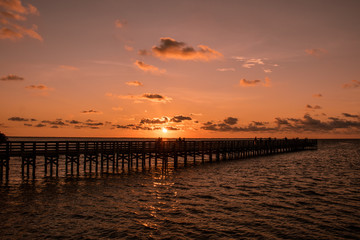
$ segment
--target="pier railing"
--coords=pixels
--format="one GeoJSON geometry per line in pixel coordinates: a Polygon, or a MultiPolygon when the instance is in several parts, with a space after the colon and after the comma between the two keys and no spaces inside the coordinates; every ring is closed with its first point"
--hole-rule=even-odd
{"type": "Polygon", "coordinates": [[[11,159],[16,157],[21,158],[22,175],[29,176],[30,168],[32,168],[32,175],[35,179],[35,171],[37,158],[43,159],[44,173],[53,175],[53,167],[57,176],[61,157],[65,158],[66,174],[68,174],[68,165],[72,174],[79,174],[81,163],[85,173],[98,172],[100,166],[100,172],[102,173],[126,168],[130,170],[134,167],[139,168],[139,162],[144,170],[146,166],[146,161],[148,167],[152,166],[152,162],[156,167],[159,161],[166,168],[170,162],[176,169],[181,161],[185,166],[191,159],[195,165],[197,157],[202,162],[208,161],[208,162],[232,159],[239,159],[249,157],[304,150],[317,149],[317,140],[309,139],[257,139],[253,140],[224,140],[220,141],[216,140],[200,141],[164,141],[160,140],[146,141],[37,141],[10,141],[0,145],[0,181],[5,175],[5,179],[9,179],[9,169],[11,159]]]}

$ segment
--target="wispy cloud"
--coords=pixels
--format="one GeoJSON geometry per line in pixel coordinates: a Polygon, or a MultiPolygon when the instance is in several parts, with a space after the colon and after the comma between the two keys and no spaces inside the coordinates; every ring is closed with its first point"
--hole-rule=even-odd
{"type": "Polygon", "coordinates": [[[116,28],[123,28],[127,23],[127,21],[118,19],[114,22],[116,28]]]}
{"type": "Polygon", "coordinates": [[[124,49],[130,52],[134,50],[134,48],[133,47],[128,45],[124,45],[124,49]]]}
{"type": "Polygon", "coordinates": [[[60,69],[74,71],[76,71],[80,69],[74,66],[66,65],[60,65],[59,68],[60,69]]]}
{"type": "Polygon", "coordinates": [[[231,71],[235,71],[235,68],[217,68],[216,71],[224,72],[231,71]]]}
{"type": "Polygon", "coordinates": [[[269,63],[269,60],[266,58],[248,58],[239,56],[235,56],[231,58],[235,59],[237,61],[242,63],[242,67],[248,69],[253,68],[257,66],[261,66],[263,71],[266,73],[272,73],[272,67],[276,67],[280,65],[276,64],[269,63]]]}
{"type": "Polygon", "coordinates": [[[24,80],[24,78],[17,75],[11,74],[9,74],[9,75],[1,77],[0,80],[3,81],[15,81],[24,80]]]}
{"type": "Polygon", "coordinates": [[[342,87],[343,88],[348,89],[352,88],[356,88],[360,87],[360,81],[356,80],[352,80],[351,82],[343,84],[342,87]]]}
{"type": "Polygon", "coordinates": [[[33,85],[27,86],[24,88],[35,90],[50,90],[50,88],[42,84],[38,84],[40,85],[33,85]]]}
{"type": "MultiPolygon", "coordinates": [[[[189,60],[194,60],[207,61],[219,58],[223,56],[220,52],[214,50],[207,46],[203,45],[197,45],[198,49],[193,48],[195,47],[190,46],[183,42],[176,41],[175,39],[168,37],[160,38],[160,42],[159,46],[153,46],[151,50],[153,55],[159,58],[164,60],[168,59],[189,60]]],[[[148,55],[151,53],[145,50],[140,50],[139,53],[141,55],[148,55]]]]}
{"type": "Polygon", "coordinates": [[[125,83],[127,84],[125,85],[138,87],[139,86],[143,86],[143,84],[141,82],[137,81],[130,81],[125,83]]]}
{"type": "Polygon", "coordinates": [[[110,93],[106,93],[105,95],[109,97],[112,97],[122,99],[134,100],[138,102],[141,100],[145,100],[157,103],[164,103],[171,102],[172,100],[172,98],[164,96],[159,94],[149,93],[145,93],[141,95],[118,95],[110,93]]]}
{"type": "Polygon", "coordinates": [[[319,57],[327,53],[328,52],[324,49],[320,48],[316,48],[312,49],[307,49],[305,50],[306,54],[317,57],[319,57]]]}
{"type": "Polygon", "coordinates": [[[345,117],[352,118],[359,118],[360,120],[360,115],[355,114],[343,113],[341,114],[345,117]]]}
{"type": "Polygon", "coordinates": [[[23,22],[27,20],[27,15],[39,15],[37,8],[30,4],[28,4],[25,7],[20,0],[0,0],[0,6],[2,10],[0,14],[0,21],[3,26],[0,30],[0,39],[6,39],[15,40],[23,38],[24,36],[28,36],[32,38],[36,39],[43,42],[43,39],[37,31],[37,26],[33,24],[30,28],[26,27],[18,22],[23,22]]]}
{"type": "Polygon", "coordinates": [[[160,69],[152,65],[150,65],[138,60],[136,60],[134,64],[136,66],[143,71],[147,72],[156,73],[164,73],[167,71],[164,69],[160,69]]]}
{"type": "Polygon", "coordinates": [[[319,98],[323,97],[323,95],[319,93],[320,94],[313,94],[314,99],[315,98],[319,98]]]}

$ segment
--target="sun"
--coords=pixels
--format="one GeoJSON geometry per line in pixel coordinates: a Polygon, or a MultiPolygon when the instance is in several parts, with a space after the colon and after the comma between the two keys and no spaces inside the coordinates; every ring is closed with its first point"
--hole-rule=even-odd
{"type": "Polygon", "coordinates": [[[168,130],[167,129],[163,127],[162,130],[163,133],[167,133],[168,130]]]}

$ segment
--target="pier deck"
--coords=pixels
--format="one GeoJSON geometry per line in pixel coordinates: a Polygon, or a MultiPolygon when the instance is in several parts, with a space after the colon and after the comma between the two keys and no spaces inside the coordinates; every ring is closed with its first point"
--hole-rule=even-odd
{"type": "Polygon", "coordinates": [[[204,162],[220,161],[267,155],[281,153],[317,149],[317,140],[311,139],[256,139],[254,140],[233,140],[183,141],[164,141],[160,140],[146,141],[10,141],[0,145],[0,181],[4,178],[8,181],[9,177],[10,162],[14,158],[21,158],[21,172],[23,177],[25,176],[35,178],[35,171],[37,164],[37,160],[43,160],[44,174],[47,175],[59,174],[59,164],[65,164],[65,170],[66,174],[79,174],[81,166],[85,173],[105,173],[110,171],[114,172],[119,169],[145,168],[146,162],[148,162],[148,166],[157,166],[160,161],[163,168],[168,167],[171,163],[175,169],[181,163],[186,166],[191,159],[195,164],[197,158],[204,162]]]}

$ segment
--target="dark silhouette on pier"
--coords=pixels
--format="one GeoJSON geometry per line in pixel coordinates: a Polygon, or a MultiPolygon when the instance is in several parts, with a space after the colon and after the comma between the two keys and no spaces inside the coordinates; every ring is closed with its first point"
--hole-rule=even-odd
{"type": "Polygon", "coordinates": [[[4,179],[9,180],[9,163],[13,157],[21,157],[21,172],[22,176],[31,176],[35,179],[37,161],[44,161],[44,172],[45,176],[59,175],[59,164],[66,164],[65,165],[65,174],[79,175],[81,167],[85,173],[105,173],[116,172],[120,169],[128,169],[129,171],[135,167],[144,169],[153,166],[157,167],[161,163],[161,168],[167,168],[170,163],[175,169],[182,163],[185,167],[191,160],[195,165],[197,160],[203,163],[207,162],[231,160],[289,152],[317,149],[317,140],[301,139],[274,139],[230,140],[185,141],[185,139],[181,139],[173,141],[165,141],[160,138],[152,141],[42,141],[6,141],[0,145],[0,180],[4,179]],[[65,158],[63,163],[60,160],[65,158]]]}

